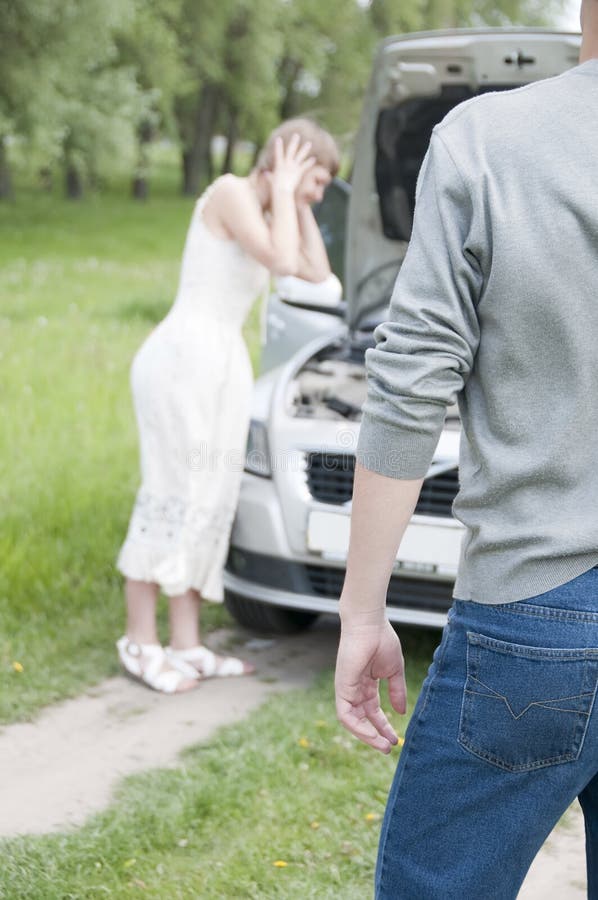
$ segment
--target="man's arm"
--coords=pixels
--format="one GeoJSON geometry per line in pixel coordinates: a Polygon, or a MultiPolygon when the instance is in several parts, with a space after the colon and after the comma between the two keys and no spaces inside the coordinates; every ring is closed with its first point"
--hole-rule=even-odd
{"type": "Polygon", "coordinates": [[[350,540],[343,594],[341,600],[341,619],[354,624],[381,625],[386,617],[386,595],[390,578],[401,539],[413,513],[424,479],[402,480],[388,477],[369,470],[357,463],[353,491],[350,540]]]}
{"type": "Polygon", "coordinates": [[[374,330],[376,346],[365,351],[369,391],[363,407],[357,450],[347,571],[340,599],[341,632],[336,673],[337,712],[341,723],[360,739],[383,752],[389,752],[397,738],[379,705],[379,678],[388,678],[391,704],[401,714],[406,710],[403,659],[399,639],[386,618],[386,593],[395,558],[438,442],[448,405],[454,402],[472,368],[480,336],[476,308],[484,278],[475,251],[471,194],[439,134],[433,138],[418,178],[413,234],[391,298],[389,319],[374,330]]]}
{"type": "Polygon", "coordinates": [[[387,754],[398,739],[379,705],[378,682],[380,678],[388,679],[390,699],[394,709],[404,714],[406,708],[406,691],[402,653],[398,637],[386,619],[386,592],[399,544],[415,507],[422,485],[422,479],[398,480],[368,470],[357,463],[355,473],[350,540],[345,581],[340,602],[341,636],[336,673],[337,711],[340,719],[351,732],[373,747],[387,754]]]}

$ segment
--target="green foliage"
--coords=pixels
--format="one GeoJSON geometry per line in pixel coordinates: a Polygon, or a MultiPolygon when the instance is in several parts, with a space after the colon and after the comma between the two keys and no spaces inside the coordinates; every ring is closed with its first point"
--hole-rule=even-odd
{"type": "Polygon", "coordinates": [[[282,91],[280,113],[281,119],[307,111],[333,132],[341,137],[351,135],[358,120],[363,93],[369,74],[376,37],[367,12],[361,4],[335,0],[323,4],[317,0],[291,0],[283,5],[282,30],[284,37],[284,51],[278,66],[278,76],[282,91]]]}
{"type": "Polygon", "coordinates": [[[496,2],[488,0],[425,0],[421,3],[404,3],[399,0],[371,0],[369,7],[373,25],[380,38],[392,33],[448,28],[519,25],[534,26],[548,25],[565,7],[565,0],[500,0],[496,2]]]}
{"type": "Polygon", "coordinates": [[[135,70],[122,64],[117,52],[115,33],[130,23],[134,11],[131,0],[82,0],[66,3],[55,0],[30,0],[17,4],[0,1],[0,134],[19,134],[29,138],[36,153],[47,165],[57,160],[63,161],[81,176],[96,174],[120,157],[124,163],[131,146],[133,131],[148,101],[138,83],[135,70]]]}
{"type": "Polygon", "coordinates": [[[159,132],[175,137],[181,145],[185,187],[191,193],[212,176],[211,137],[224,132],[232,142],[241,136],[260,144],[281,118],[308,112],[348,143],[354,131],[376,41],[389,34],[448,27],[515,24],[546,25],[563,9],[564,0],[372,0],[368,4],[357,0],[175,0],[25,0],[0,0],[0,144],[7,134],[27,139],[27,145],[19,144],[19,152],[28,154],[31,165],[64,162],[77,177],[97,180],[116,164],[146,174],[147,158],[141,146],[159,132]]]}
{"type": "MultiPolygon", "coordinates": [[[[161,175],[150,202],[142,206],[123,199],[122,183],[110,184],[104,193],[78,204],[35,192],[19,181],[16,202],[0,208],[0,506],[2,510],[0,530],[0,721],[28,718],[44,704],[72,695],[118,670],[114,643],[124,624],[122,580],[115,569],[115,556],[124,537],[139,476],[137,439],[129,386],[129,366],[136,348],[170,306],[176,290],[179,262],[192,204],[173,193],[175,159],[156,159],[154,165],[161,175]],[[22,664],[23,673],[14,670],[14,661],[22,664]]],[[[259,349],[256,304],[245,331],[256,366],[259,349]]],[[[230,621],[220,605],[205,609],[204,623],[230,621]]]]}
{"type": "MultiPolygon", "coordinates": [[[[280,99],[280,87],[277,76],[276,61],[282,53],[283,37],[281,30],[277,25],[280,14],[280,3],[276,0],[243,0],[236,3],[233,15],[228,24],[226,45],[224,55],[223,91],[227,113],[235,118],[238,133],[257,141],[278,124],[278,111],[280,99]]],[[[219,124],[226,130],[226,120],[219,124]]]]}

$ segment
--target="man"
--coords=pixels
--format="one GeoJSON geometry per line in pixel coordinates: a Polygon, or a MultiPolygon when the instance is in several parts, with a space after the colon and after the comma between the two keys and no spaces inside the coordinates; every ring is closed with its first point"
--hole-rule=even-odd
{"type": "Polygon", "coordinates": [[[367,350],[368,389],[358,443],[347,573],[340,600],[341,630],[336,677],[338,719],[359,739],[387,754],[398,739],[379,704],[379,679],[388,679],[390,703],[401,714],[407,709],[401,642],[385,617],[385,596],[395,557],[439,438],[447,405],[458,398],[463,426],[460,461],[461,486],[453,511],[466,527],[451,611],[408,726],[383,821],[376,874],[376,897],[406,900],[513,900],[532,860],[561,815],[578,795],[585,816],[589,897],[598,898],[598,709],[592,709],[598,682],[598,139],[598,0],[583,0],[581,14],[583,37],[579,65],[565,73],[512,91],[487,94],[457,106],[435,129],[418,181],[413,236],[392,296],[389,320],[375,329],[376,347],[367,350]]]}

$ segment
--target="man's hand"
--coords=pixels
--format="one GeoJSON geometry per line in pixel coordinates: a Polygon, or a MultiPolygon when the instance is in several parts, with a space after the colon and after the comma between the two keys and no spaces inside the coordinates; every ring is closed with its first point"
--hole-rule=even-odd
{"type": "Polygon", "coordinates": [[[397,735],[380,707],[379,690],[379,678],[388,679],[390,701],[393,708],[403,715],[406,710],[406,690],[403,655],[399,639],[389,622],[384,619],[379,625],[343,623],[337,659],[335,679],[337,715],[341,723],[353,734],[365,743],[387,754],[398,741],[397,735]]]}

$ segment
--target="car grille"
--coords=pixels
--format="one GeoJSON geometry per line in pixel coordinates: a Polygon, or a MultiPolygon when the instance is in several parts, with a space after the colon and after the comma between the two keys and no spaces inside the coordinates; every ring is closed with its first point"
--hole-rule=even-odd
{"type": "MultiPolygon", "coordinates": [[[[401,577],[392,574],[387,593],[387,604],[393,606],[446,609],[451,605],[453,585],[445,582],[423,581],[418,579],[401,577]]],[[[311,564],[305,566],[313,592],[324,597],[338,598],[341,593],[346,570],[311,564]]]]}
{"type": "Polygon", "coordinates": [[[420,494],[415,510],[417,514],[449,517],[452,516],[452,503],[459,489],[458,476],[458,471],[456,467],[437,475],[425,479],[420,494]]]}
{"type": "MultiPolygon", "coordinates": [[[[308,487],[313,498],[321,502],[339,505],[351,500],[352,495],[355,464],[355,454],[308,452],[306,456],[306,471],[308,487]]],[[[458,471],[456,467],[441,474],[425,479],[415,510],[415,514],[452,517],[452,504],[458,490],[458,471]]]]}
{"type": "Polygon", "coordinates": [[[307,478],[309,490],[313,497],[321,502],[339,505],[351,500],[352,494],[355,465],[355,456],[351,454],[308,452],[307,457],[307,478]]]}

